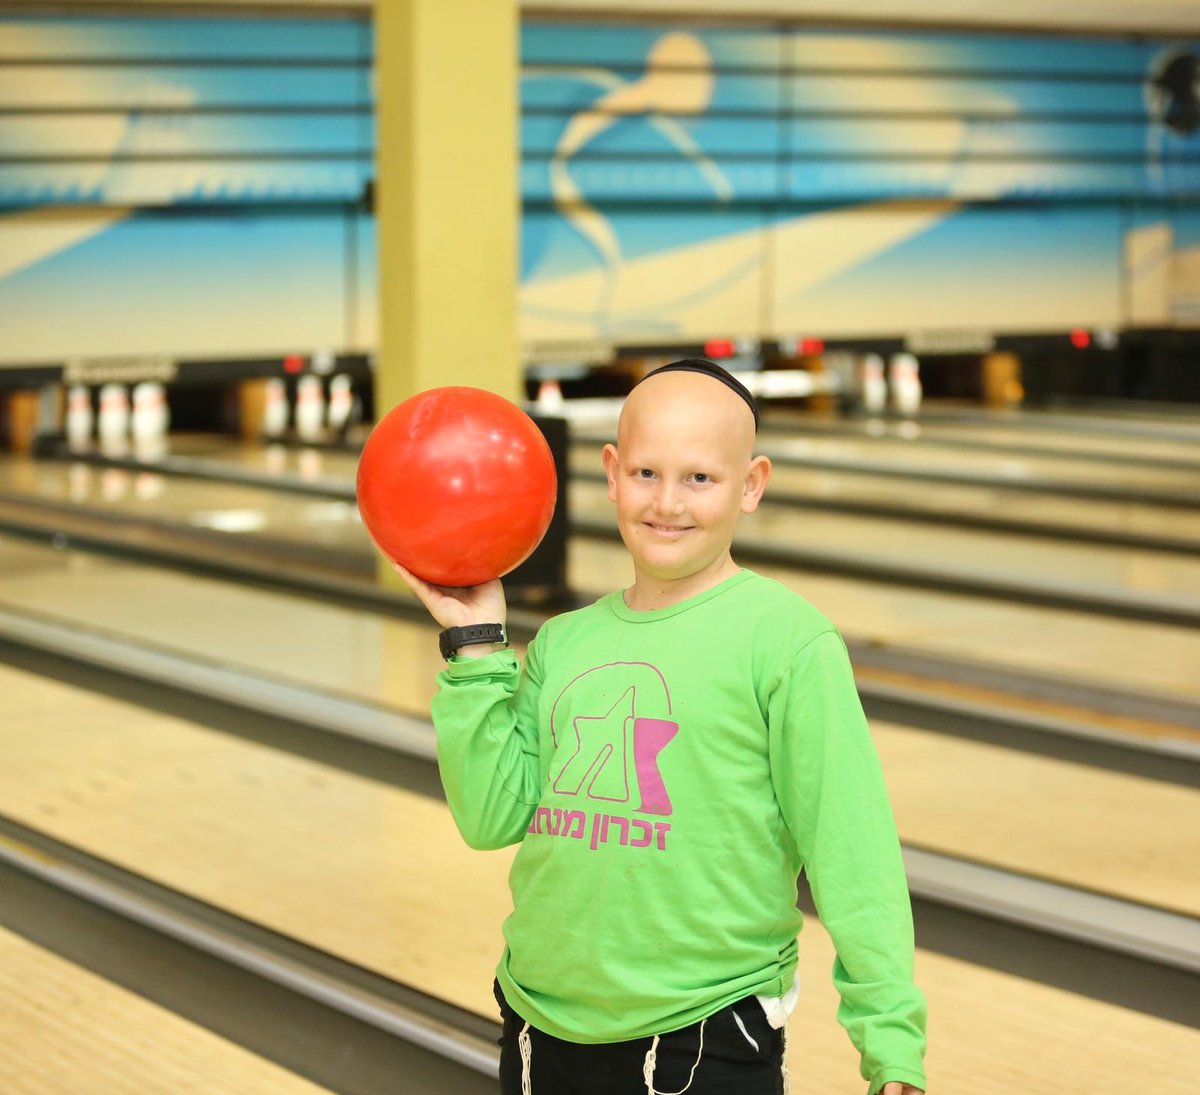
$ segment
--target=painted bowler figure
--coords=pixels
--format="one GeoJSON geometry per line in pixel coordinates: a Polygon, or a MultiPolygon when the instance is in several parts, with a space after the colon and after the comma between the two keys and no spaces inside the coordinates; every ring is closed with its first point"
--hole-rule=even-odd
{"type": "Polygon", "coordinates": [[[882,774],[857,694],[844,643],[831,623],[792,590],[736,565],[730,547],[740,517],[757,509],[771,472],[769,460],[753,453],[759,416],[752,397],[734,377],[710,362],[689,359],[658,369],[637,385],[623,406],[616,444],[603,449],[609,494],[634,571],[633,585],[543,624],[521,666],[497,637],[506,609],[500,581],[468,589],[437,589],[401,572],[441,626],[448,663],[432,705],[442,779],[453,816],[468,845],[482,849],[520,843],[509,877],[514,903],[494,988],[503,1019],[501,1078],[504,1095],[772,1094],[808,1091],[799,1050],[787,1075],[785,1029],[798,993],[796,879],[802,869],[838,953],[832,977],[842,999],[837,1016],[857,1049],[870,1095],[916,1095],[924,1089],[925,1002],[913,979],[912,920],[900,849],[882,774]]]}

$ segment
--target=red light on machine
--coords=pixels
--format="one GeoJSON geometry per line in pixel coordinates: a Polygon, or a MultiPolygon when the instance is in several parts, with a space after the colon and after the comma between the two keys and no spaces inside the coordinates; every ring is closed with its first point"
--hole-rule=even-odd
{"type": "Polygon", "coordinates": [[[295,354],[286,356],[283,360],[283,367],[285,371],[290,374],[296,374],[301,372],[306,364],[306,360],[303,355],[295,354]]]}
{"type": "Polygon", "coordinates": [[[1087,348],[1091,343],[1091,335],[1086,329],[1073,329],[1070,334],[1070,342],[1075,348],[1082,349],[1087,348]]]}
{"type": "Polygon", "coordinates": [[[704,345],[705,356],[711,359],[726,358],[734,357],[736,350],[734,340],[724,339],[709,339],[704,345]]]}
{"type": "Polygon", "coordinates": [[[823,340],[818,338],[804,338],[798,341],[797,348],[800,356],[813,356],[823,354],[825,347],[823,340]]]}

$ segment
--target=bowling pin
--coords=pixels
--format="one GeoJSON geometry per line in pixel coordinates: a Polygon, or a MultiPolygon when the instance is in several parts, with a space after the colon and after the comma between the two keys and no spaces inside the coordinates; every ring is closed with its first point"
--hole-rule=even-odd
{"type": "Polygon", "coordinates": [[[97,431],[102,450],[110,454],[119,453],[126,448],[129,429],[129,400],[126,388],[122,384],[110,383],[101,387],[99,395],[99,410],[97,420],[97,431]]]}
{"type": "Polygon", "coordinates": [[[330,383],[330,389],[327,420],[330,431],[336,434],[341,434],[349,423],[353,406],[353,396],[352,383],[349,377],[343,374],[338,374],[333,377],[330,383]]]}
{"type": "Polygon", "coordinates": [[[264,435],[268,438],[279,438],[287,428],[289,416],[289,406],[286,385],[282,379],[276,377],[266,380],[265,399],[262,428],[264,435]]]}
{"type": "Polygon", "coordinates": [[[880,355],[872,353],[864,355],[861,362],[862,404],[867,413],[873,415],[880,415],[885,408],[887,399],[887,386],[884,373],[884,362],[880,355]]]}
{"type": "Polygon", "coordinates": [[[295,423],[298,436],[304,441],[318,441],[324,436],[325,404],[324,391],[322,381],[316,375],[306,375],[301,378],[298,384],[295,423]]]}
{"type": "Polygon", "coordinates": [[[564,405],[564,399],[559,381],[555,379],[546,379],[541,381],[537,392],[536,403],[537,410],[544,414],[555,414],[561,411],[564,405]]]}
{"type": "Polygon", "coordinates": [[[892,356],[890,364],[890,383],[894,407],[898,413],[907,418],[914,417],[919,410],[923,394],[919,374],[919,364],[917,359],[912,353],[898,353],[892,356]]]}
{"type": "Polygon", "coordinates": [[[94,418],[90,389],[84,386],[79,385],[70,387],[67,397],[66,432],[69,448],[80,449],[86,447],[90,442],[94,424],[94,418]]]}
{"type": "Polygon", "coordinates": [[[165,439],[169,420],[169,410],[167,406],[164,386],[157,382],[143,382],[134,387],[132,397],[131,433],[135,449],[139,458],[155,458],[165,453],[166,443],[165,439]]]}

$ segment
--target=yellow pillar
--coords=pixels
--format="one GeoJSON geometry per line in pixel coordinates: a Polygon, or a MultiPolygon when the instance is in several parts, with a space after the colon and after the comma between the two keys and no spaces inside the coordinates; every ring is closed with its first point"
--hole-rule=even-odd
{"type": "Polygon", "coordinates": [[[377,416],[415,392],[442,385],[462,384],[486,388],[516,401],[522,397],[516,326],[516,293],[518,218],[518,0],[386,0],[375,5],[378,148],[376,190],[379,267],[380,340],[375,379],[377,416]]]}

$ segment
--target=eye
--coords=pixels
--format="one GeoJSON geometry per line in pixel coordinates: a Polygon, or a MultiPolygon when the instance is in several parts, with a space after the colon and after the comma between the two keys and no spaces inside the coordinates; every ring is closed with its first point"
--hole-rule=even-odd
{"type": "Polygon", "coordinates": [[[706,473],[694,473],[692,476],[693,481],[698,484],[704,484],[710,482],[710,476],[706,473]]]}
{"type": "Polygon", "coordinates": [[[653,470],[646,468],[639,468],[636,472],[637,477],[644,479],[648,479],[653,478],[653,470]]]}

